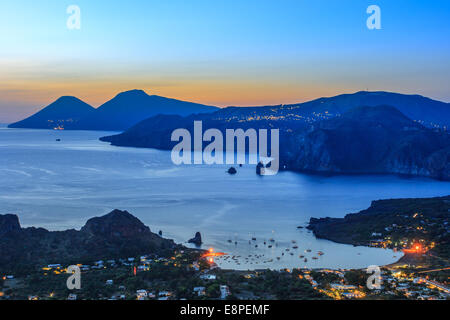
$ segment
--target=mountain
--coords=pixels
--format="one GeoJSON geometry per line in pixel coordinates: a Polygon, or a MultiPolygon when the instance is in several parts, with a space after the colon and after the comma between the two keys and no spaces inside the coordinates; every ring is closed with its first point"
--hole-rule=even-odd
{"type": "Polygon", "coordinates": [[[144,119],[160,114],[168,114],[184,116],[196,113],[204,113],[216,111],[216,107],[209,106],[167,98],[154,95],[149,95],[141,90],[132,90],[119,94],[115,97],[98,108],[95,113],[83,119],[76,127],[76,129],[98,130],[125,130],[144,119]]]}
{"type": "Polygon", "coordinates": [[[293,170],[334,173],[391,173],[432,177],[437,179],[450,180],[450,135],[445,132],[436,132],[421,125],[409,119],[394,107],[386,106],[376,107],[359,107],[345,113],[340,117],[319,122],[314,125],[307,131],[296,132],[290,135],[284,143],[283,153],[281,157],[282,165],[293,170]]]}
{"type": "Polygon", "coordinates": [[[16,268],[21,265],[29,267],[54,263],[76,263],[91,262],[96,260],[124,258],[147,254],[153,254],[164,255],[172,253],[174,249],[178,247],[172,240],[164,239],[154,233],[138,219],[126,211],[115,210],[107,215],[90,219],[80,231],[72,230],[53,232],[40,228],[21,228],[17,215],[0,215],[0,270],[7,270],[11,267],[16,268]]]}
{"type": "Polygon", "coordinates": [[[73,126],[77,125],[81,119],[87,117],[92,114],[96,109],[75,97],[67,96],[61,97],[51,104],[35,114],[21,121],[9,125],[10,128],[23,128],[46,129],[51,129],[60,127],[73,126]]]}
{"type": "Polygon", "coordinates": [[[334,117],[360,106],[370,106],[389,105],[393,106],[412,120],[417,121],[428,127],[450,127],[450,103],[446,103],[434,100],[418,95],[410,95],[381,91],[375,92],[362,91],[351,94],[344,94],[331,97],[327,97],[321,98],[307,102],[295,104],[259,107],[232,107],[223,109],[219,111],[217,117],[247,121],[253,119],[271,119],[275,118],[279,119],[312,122],[334,117]]]}
{"type": "Polygon", "coordinates": [[[437,179],[450,180],[450,137],[448,133],[428,128],[408,118],[396,108],[389,106],[378,106],[376,107],[358,107],[330,118],[319,118],[313,121],[307,121],[303,118],[297,119],[283,117],[259,118],[252,117],[246,121],[235,115],[236,110],[233,110],[232,115],[224,116],[227,110],[220,110],[212,114],[192,115],[188,117],[172,116],[159,116],[144,120],[121,134],[101,138],[101,140],[120,146],[146,147],[170,150],[178,142],[171,142],[171,132],[178,128],[185,128],[193,134],[193,120],[202,120],[203,131],[212,128],[217,128],[225,135],[225,129],[269,128],[280,128],[280,168],[295,171],[322,173],[359,173],[391,173],[432,177],[437,179]]]}
{"type": "Polygon", "coordinates": [[[436,243],[432,250],[433,254],[442,258],[441,264],[450,258],[450,229],[449,225],[450,219],[450,195],[442,197],[430,198],[390,199],[373,201],[370,207],[357,213],[351,213],[342,218],[311,218],[308,227],[316,237],[342,243],[357,245],[369,245],[379,239],[391,239],[384,242],[390,248],[394,248],[405,239],[421,239],[425,246],[436,243]]]}
{"type": "Polygon", "coordinates": [[[119,94],[114,98],[95,109],[88,105],[73,97],[62,97],[50,105],[29,118],[10,125],[9,128],[41,128],[46,129],[59,127],[70,130],[94,130],[117,131],[125,130],[142,120],[160,114],[171,114],[185,116],[196,113],[204,113],[216,111],[216,107],[209,106],[162,97],[155,95],[149,95],[141,90],[131,90],[119,94]]]}

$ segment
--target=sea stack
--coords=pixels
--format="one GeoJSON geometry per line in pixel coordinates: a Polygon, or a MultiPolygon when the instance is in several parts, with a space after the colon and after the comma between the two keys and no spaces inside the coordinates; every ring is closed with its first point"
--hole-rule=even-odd
{"type": "Polygon", "coordinates": [[[195,237],[189,240],[188,239],[188,243],[192,243],[196,245],[197,246],[201,246],[202,242],[201,232],[200,234],[200,232],[196,232],[195,237]]]}

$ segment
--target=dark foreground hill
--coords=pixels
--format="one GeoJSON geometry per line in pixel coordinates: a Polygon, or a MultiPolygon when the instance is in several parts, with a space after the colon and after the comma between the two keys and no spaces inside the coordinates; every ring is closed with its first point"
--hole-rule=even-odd
{"type": "Polygon", "coordinates": [[[10,128],[22,128],[45,129],[52,129],[60,127],[72,127],[77,125],[81,119],[88,117],[94,113],[95,109],[91,106],[82,101],[77,98],[68,96],[65,96],[58,99],[54,102],[35,114],[21,121],[9,125],[10,128]]]}
{"type": "Polygon", "coordinates": [[[131,90],[119,94],[96,109],[73,97],[62,97],[37,113],[26,119],[9,125],[10,128],[27,128],[52,129],[57,127],[69,130],[94,130],[117,131],[125,130],[142,120],[160,114],[177,115],[186,116],[190,114],[212,112],[218,109],[214,107],[162,97],[155,95],[149,95],[141,90],[131,90]]]}
{"type": "Polygon", "coordinates": [[[32,267],[37,265],[57,263],[76,263],[91,262],[97,260],[133,257],[140,255],[153,253],[164,256],[178,246],[171,240],[165,239],[154,233],[138,219],[126,211],[115,210],[104,216],[90,219],[80,231],[72,230],[53,232],[40,228],[21,228],[17,215],[0,215],[0,269],[5,270],[21,266],[32,267]]]}

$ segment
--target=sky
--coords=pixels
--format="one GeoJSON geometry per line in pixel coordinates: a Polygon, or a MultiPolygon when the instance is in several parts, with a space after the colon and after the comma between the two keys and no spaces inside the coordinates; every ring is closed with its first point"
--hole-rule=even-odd
{"type": "Polygon", "coordinates": [[[63,95],[73,95],[96,107],[110,99],[120,92],[132,89],[144,89],[147,93],[218,106],[247,106],[302,102],[320,97],[366,90],[382,90],[423,95],[450,103],[450,0],[425,1],[421,0],[277,0],[141,0],[107,0],[15,0],[0,2],[0,123],[10,123],[29,115],[63,95]],[[369,16],[366,11],[369,5],[378,5],[381,11],[381,30],[368,30],[366,23],[369,16]],[[80,7],[80,29],[71,30],[66,26],[70,15],[66,11],[71,4],[80,7]]]}

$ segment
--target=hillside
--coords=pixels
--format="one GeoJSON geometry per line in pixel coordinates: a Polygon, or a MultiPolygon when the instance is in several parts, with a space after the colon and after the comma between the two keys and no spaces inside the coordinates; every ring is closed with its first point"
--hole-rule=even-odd
{"type": "Polygon", "coordinates": [[[159,114],[186,116],[191,114],[212,112],[218,109],[215,107],[209,106],[167,98],[154,95],[149,95],[141,90],[133,90],[121,93],[109,101],[102,105],[91,115],[81,120],[75,129],[96,130],[125,130],[143,120],[159,114]]]}
{"type": "Polygon", "coordinates": [[[450,203],[450,196],[443,197],[410,199],[393,199],[373,201],[369,208],[358,213],[349,214],[342,218],[311,218],[308,228],[313,231],[316,237],[331,240],[336,242],[357,245],[370,245],[374,243],[378,246],[382,245],[390,248],[405,249],[419,245],[421,251],[431,250],[435,254],[445,259],[449,259],[450,232],[449,217],[450,203]]]}
{"type": "Polygon", "coordinates": [[[10,267],[16,268],[20,266],[32,267],[40,264],[63,263],[81,263],[110,258],[123,258],[152,253],[163,255],[170,249],[174,249],[177,245],[171,240],[164,239],[154,233],[138,219],[125,211],[115,210],[104,216],[90,219],[80,231],[72,230],[53,232],[40,228],[21,228],[17,215],[0,215],[0,270],[6,270],[10,267]]]}

